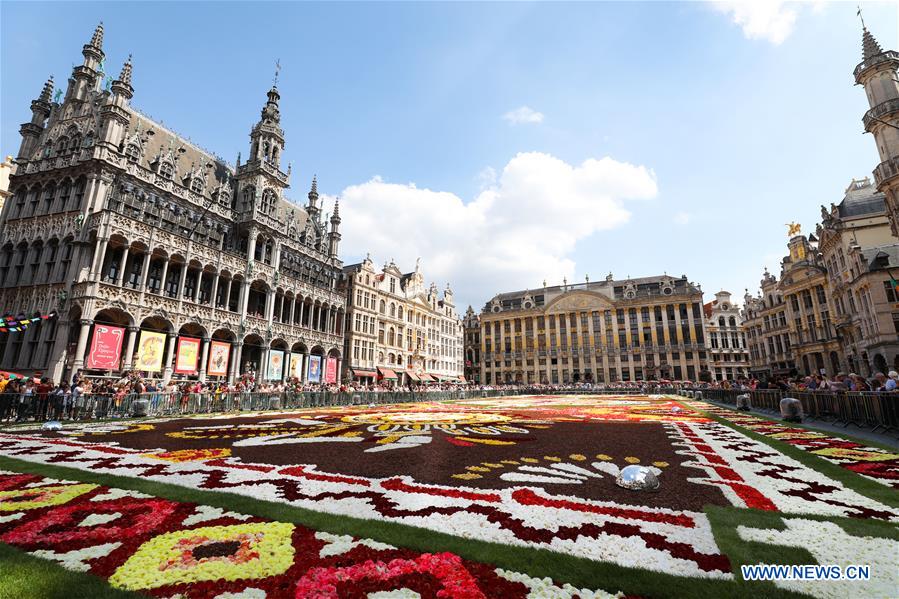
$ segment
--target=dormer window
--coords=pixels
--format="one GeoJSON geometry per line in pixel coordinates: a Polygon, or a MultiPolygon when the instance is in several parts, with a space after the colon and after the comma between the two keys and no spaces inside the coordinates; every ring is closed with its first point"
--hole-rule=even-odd
{"type": "Polygon", "coordinates": [[[196,192],[194,193],[202,194],[204,189],[204,182],[201,178],[197,177],[193,177],[191,180],[190,187],[191,191],[196,192]]]}
{"type": "Polygon", "coordinates": [[[141,154],[140,149],[136,144],[128,144],[125,149],[125,155],[129,163],[138,163],[140,159],[141,154]]]}
{"type": "Polygon", "coordinates": [[[159,169],[159,175],[166,179],[172,180],[174,174],[174,169],[173,165],[169,162],[161,162],[159,169]]]}
{"type": "Polygon", "coordinates": [[[57,155],[62,155],[66,150],[68,146],[68,138],[64,136],[59,139],[57,143],[56,150],[57,155]]]}

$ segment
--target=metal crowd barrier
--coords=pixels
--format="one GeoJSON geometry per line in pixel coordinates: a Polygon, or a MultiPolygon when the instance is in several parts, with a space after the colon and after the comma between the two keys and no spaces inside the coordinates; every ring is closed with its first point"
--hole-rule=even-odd
{"type": "Polygon", "coordinates": [[[899,430],[899,393],[857,392],[848,391],[840,392],[761,390],[749,391],[702,388],[706,400],[716,401],[736,406],[737,395],[748,394],[752,408],[776,415],[780,415],[780,400],[786,397],[796,398],[801,402],[804,414],[813,419],[833,423],[847,427],[851,425],[887,432],[899,430]]]}

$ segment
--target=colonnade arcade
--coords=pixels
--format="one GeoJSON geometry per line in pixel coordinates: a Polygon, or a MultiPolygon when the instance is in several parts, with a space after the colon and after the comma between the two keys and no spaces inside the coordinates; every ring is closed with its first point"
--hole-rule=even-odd
{"type": "Polygon", "coordinates": [[[188,260],[179,253],[169,253],[165,248],[157,246],[152,249],[140,241],[130,242],[117,234],[96,242],[90,278],[108,284],[203,305],[269,321],[302,327],[314,331],[335,335],[343,335],[344,308],[282,287],[273,288],[261,279],[252,280],[247,288],[247,274],[217,269],[215,265],[202,263],[195,259],[188,260]]]}
{"type": "Polygon", "coordinates": [[[242,374],[254,372],[258,381],[281,382],[294,374],[288,371],[290,354],[301,360],[299,370],[301,381],[307,381],[309,356],[320,356],[323,360],[328,357],[338,359],[338,366],[342,357],[337,347],[327,349],[321,345],[297,341],[291,343],[280,337],[267,342],[260,334],[236,332],[227,327],[207,327],[200,323],[187,321],[177,325],[167,318],[157,315],[145,317],[138,322],[128,311],[118,308],[106,308],[98,310],[91,317],[85,318],[77,307],[71,310],[68,316],[72,325],[69,330],[68,346],[73,356],[68,369],[69,373],[81,370],[98,376],[106,372],[86,370],[85,363],[97,325],[112,325],[125,329],[119,370],[112,371],[115,375],[135,369],[138,340],[142,331],[161,333],[166,336],[160,371],[142,373],[149,378],[167,380],[173,379],[233,381],[242,374]],[[200,347],[197,373],[188,375],[173,373],[178,338],[200,339],[200,347]],[[208,374],[211,342],[224,342],[230,346],[226,375],[213,376],[208,374]],[[267,377],[264,372],[270,350],[284,351],[284,363],[280,377],[267,377]]]}

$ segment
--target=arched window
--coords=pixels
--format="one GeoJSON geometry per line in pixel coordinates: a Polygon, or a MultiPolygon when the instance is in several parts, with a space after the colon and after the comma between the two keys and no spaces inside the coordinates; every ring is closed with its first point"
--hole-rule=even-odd
{"type": "Polygon", "coordinates": [[[69,147],[69,152],[77,152],[81,147],[81,140],[80,136],[76,135],[71,140],[69,147]]]}
{"type": "Polygon", "coordinates": [[[244,210],[249,209],[252,205],[254,201],[255,195],[255,186],[249,186],[244,189],[242,196],[243,208],[244,210]]]}
{"type": "Polygon", "coordinates": [[[191,191],[199,194],[203,193],[204,187],[204,180],[198,177],[193,177],[191,180],[190,187],[191,191]]]}
{"type": "Polygon", "coordinates": [[[160,164],[159,173],[163,178],[171,180],[174,175],[174,167],[169,161],[165,161],[160,164]]]}
{"type": "Polygon", "coordinates": [[[729,325],[732,327],[736,327],[737,325],[735,317],[731,316],[729,320],[729,325]]]}
{"type": "Polygon", "coordinates": [[[57,141],[56,148],[56,154],[59,155],[63,154],[66,150],[68,145],[68,138],[64,136],[57,141]]]}
{"type": "Polygon", "coordinates": [[[56,191],[55,184],[51,183],[44,188],[44,200],[42,208],[42,213],[46,214],[51,212],[56,191]]]}
{"type": "Polygon", "coordinates": [[[718,322],[719,326],[724,327],[725,325],[725,319],[722,315],[722,317],[719,317],[718,322]]]}
{"type": "Polygon", "coordinates": [[[390,315],[392,318],[396,317],[396,307],[392,302],[390,305],[390,315]]]}
{"type": "Polygon", "coordinates": [[[387,341],[388,346],[394,346],[395,344],[395,332],[393,328],[391,327],[388,331],[388,343],[387,341]]]}
{"type": "Polygon", "coordinates": [[[270,214],[274,211],[275,201],[276,196],[274,191],[270,189],[266,189],[263,193],[262,198],[262,202],[260,208],[261,212],[265,214],[270,214]]]}
{"type": "Polygon", "coordinates": [[[138,163],[140,159],[141,154],[140,149],[136,144],[128,144],[125,149],[125,155],[127,159],[130,163],[138,163]]]}
{"type": "Polygon", "coordinates": [[[386,314],[386,303],[384,300],[380,300],[379,310],[381,314],[386,314]]]}
{"type": "Polygon", "coordinates": [[[401,306],[399,306],[397,312],[397,318],[401,320],[403,319],[403,307],[401,306]]]}

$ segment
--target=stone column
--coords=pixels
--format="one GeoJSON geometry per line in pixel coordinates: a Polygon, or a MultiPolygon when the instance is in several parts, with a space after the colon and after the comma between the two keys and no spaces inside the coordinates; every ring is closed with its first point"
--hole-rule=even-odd
{"type": "Polygon", "coordinates": [[[239,376],[239,368],[242,351],[242,340],[232,344],[231,357],[231,361],[229,368],[230,373],[228,379],[229,384],[233,384],[239,376]]]}
{"type": "Polygon", "coordinates": [[[249,281],[241,281],[241,293],[239,307],[239,311],[241,320],[244,320],[246,318],[248,305],[248,299],[250,287],[249,281]]]}
{"type": "Polygon", "coordinates": [[[179,283],[175,295],[175,299],[182,300],[185,287],[186,278],[189,268],[189,263],[186,259],[184,263],[183,263],[179,278],[179,283]]]}
{"type": "Polygon", "coordinates": [[[148,252],[144,254],[144,262],[142,268],[141,277],[138,286],[138,288],[142,290],[146,290],[147,281],[148,273],[152,259],[152,253],[148,252]]]}
{"type": "Polygon", "coordinates": [[[108,242],[108,238],[98,238],[97,244],[93,258],[90,274],[90,278],[94,278],[101,274],[103,263],[108,242]]]}
{"type": "Polygon", "coordinates": [[[227,310],[229,309],[229,303],[231,291],[232,287],[234,283],[233,278],[231,278],[226,280],[227,282],[225,293],[224,302],[224,309],[227,310]]]}
{"type": "Polygon", "coordinates": [[[258,236],[258,232],[255,228],[251,228],[249,233],[248,248],[247,260],[249,261],[254,260],[256,244],[256,241],[258,236]]]}
{"type": "Polygon", "coordinates": [[[123,364],[123,370],[130,370],[133,364],[133,360],[134,348],[139,331],[139,327],[135,326],[129,326],[127,329],[128,334],[123,364]]]}
{"type": "Polygon", "coordinates": [[[166,283],[170,259],[167,257],[164,262],[161,277],[160,294],[165,296],[166,292],[166,283]]]}
{"type": "Polygon", "coordinates": [[[129,248],[125,246],[122,250],[122,258],[120,263],[120,267],[119,272],[115,284],[120,287],[123,285],[123,282],[127,265],[128,258],[130,254],[129,248]]]}
{"type": "Polygon", "coordinates": [[[175,347],[175,343],[178,335],[174,333],[168,333],[168,348],[167,355],[164,366],[163,377],[163,383],[167,384],[171,378],[172,374],[172,368],[174,360],[175,347]]]}
{"type": "Polygon", "coordinates": [[[309,352],[308,349],[306,353],[301,354],[301,381],[304,383],[308,381],[309,352]]]}
{"type": "Polygon", "coordinates": [[[204,272],[201,268],[198,272],[196,283],[192,300],[196,304],[198,300],[204,272]]]}
{"type": "Polygon", "coordinates": [[[216,302],[220,280],[220,273],[217,271],[214,276],[212,282],[210,289],[210,299],[209,304],[212,308],[216,308],[216,302]]]}
{"type": "Polygon", "coordinates": [[[290,326],[294,324],[295,307],[296,305],[297,299],[295,296],[290,303],[289,316],[289,320],[290,326]]]}
{"type": "Polygon", "coordinates": [[[207,366],[208,356],[210,348],[210,337],[203,337],[202,339],[203,347],[201,355],[200,367],[199,372],[199,378],[200,382],[205,382],[207,375],[207,366]]]}
{"type": "Polygon", "coordinates": [[[81,370],[84,367],[85,353],[86,348],[91,326],[93,321],[89,319],[83,319],[80,321],[81,327],[78,339],[73,367],[75,371],[81,370]]]}
{"type": "Polygon", "coordinates": [[[304,326],[303,323],[304,316],[305,310],[305,298],[303,298],[299,305],[300,305],[298,322],[301,327],[304,326]]]}
{"type": "Polygon", "coordinates": [[[273,320],[275,300],[276,294],[274,290],[270,289],[266,293],[266,303],[265,318],[269,325],[271,325],[273,320]]]}

